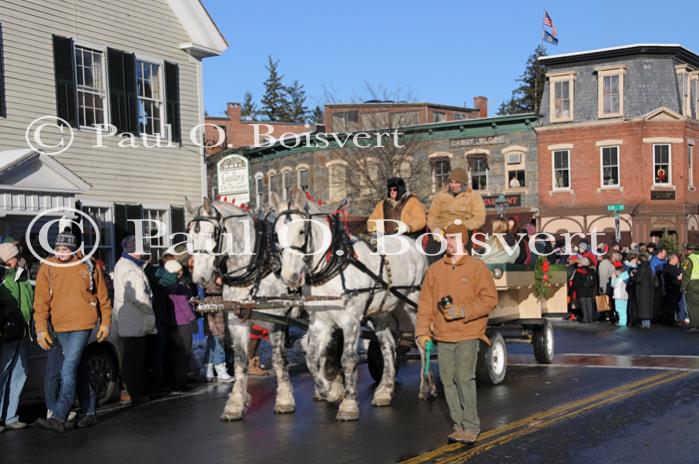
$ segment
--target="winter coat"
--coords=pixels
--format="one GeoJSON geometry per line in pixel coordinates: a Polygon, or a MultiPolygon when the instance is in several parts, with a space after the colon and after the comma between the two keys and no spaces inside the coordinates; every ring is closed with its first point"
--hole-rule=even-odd
{"type": "Polygon", "coordinates": [[[155,266],[149,265],[144,269],[153,294],[153,309],[158,327],[167,323],[169,307],[169,300],[165,289],[170,286],[175,284],[177,281],[176,275],[168,272],[161,265],[155,266]]]}
{"type": "Polygon", "coordinates": [[[170,301],[170,316],[168,321],[170,325],[187,325],[196,319],[193,309],[189,301],[192,296],[192,292],[188,286],[182,282],[178,282],[166,289],[167,294],[170,301]]]}
{"type": "Polygon", "coordinates": [[[19,310],[25,322],[29,323],[32,316],[32,308],[34,293],[31,283],[27,280],[27,271],[19,268],[5,269],[5,274],[0,286],[0,311],[4,311],[19,310]]]}
{"type": "Polygon", "coordinates": [[[628,300],[627,283],[629,278],[629,274],[625,271],[618,276],[611,279],[611,285],[614,289],[613,294],[613,298],[616,300],[628,300]]]}
{"type": "Polygon", "coordinates": [[[491,249],[489,254],[482,256],[482,261],[487,264],[515,263],[520,255],[521,250],[517,244],[514,236],[510,234],[506,234],[503,238],[508,247],[503,246],[500,242],[500,239],[492,235],[487,242],[491,249]],[[511,249],[513,254],[508,254],[507,248],[511,249]]]}
{"type": "MultiPolygon", "coordinates": [[[[214,313],[207,313],[206,316],[205,332],[209,335],[217,337],[225,337],[226,319],[226,314],[223,312],[216,312],[214,313]]],[[[223,290],[213,282],[205,290],[204,297],[206,293],[219,293],[223,290]]]]}
{"type": "Polygon", "coordinates": [[[573,277],[573,288],[577,298],[594,297],[596,292],[596,288],[597,282],[596,273],[592,267],[586,268],[577,268],[573,277]]]}
{"type": "Polygon", "coordinates": [[[155,322],[155,315],[153,310],[152,301],[153,294],[144,270],[146,263],[135,262],[133,258],[123,256],[118,261],[114,269],[114,295],[118,334],[122,337],[139,337],[157,333],[155,322]]]}
{"type": "Polygon", "coordinates": [[[636,318],[641,319],[653,319],[654,290],[655,277],[648,262],[643,262],[639,264],[635,279],[636,309],[636,318]]]}
{"type": "Polygon", "coordinates": [[[498,302],[498,295],[492,275],[483,262],[468,255],[464,255],[455,260],[446,256],[430,266],[423,280],[419,297],[415,336],[427,335],[438,341],[450,343],[476,339],[488,341],[485,332],[489,313],[495,309],[498,302]],[[461,306],[465,314],[465,318],[448,321],[438,307],[438,303],[444,296],[451,296],[454,305],[461,306]]]}
{"type": "Polygon", "coordinates": [[[428,227],[432,231],[439,229],[443,232],[450,225],[457,219],[461,220],[463,225],[470,231],[476,230],[480,228],[484,225],[486,215],[484,202],[481,195],[469,189],[456,195],[452,194],[447,187],[435,195],[428,213],[427,220],[428,227]]]}
{"type": "Polygon", "coordinates": [[[610,259],[603,259],[599,264],[598,268],[599,284],[600,289],[602,294],[607,294],[610,280],[615,270],[614,264],[612,263],[610,259]]]}
{"type": "MultiPolygon", "coordinates": [[[[399,220],[406,224],[408,228],[407,233],[414,233],[422,231],[426,225],[426,214],[424,206],[417,197],[407,192],[397,203],[396,208],[402,208],[399,220]]],[[[384,208],[384,203],[391,200],[380,200],[376,205],[375,208],[367,220],[367,228],[370,232],[376,230],[377,226],[376,220],[389,219],[399,219],[385,217],[384,208]]],[[[388,222],[383,225],[388,226],[392,223],[388,222]]]]}
{"type": "MultiPolygon", "coordinates": [[[[112,307],[103,273],[99,267],[89,265],[85,262],[72,266],[57,266],[52,264],[64,264],[57,257],[52,257],[40,266],[36,280],[34,300],[34,315],[37,333],[48,331],[49,318],[55,332],[64,332],[94,329],[99,319],[101,325],[109,327],[111,323],[112,307]],[[92,277],[89,275],[92,268],[92,277]]],[[[83,257],[78,254],[73,257],[73,261],[79,260],[83,257]]]]}
{"type": "Polygon", "coordinates": [[[683,273],[679,266],[672,265],[666,264],[663,271],[663,279],[665,291],[666,295],[680,295],[681,291],[681,280],[678,280],[678,277],[683,273]]]}

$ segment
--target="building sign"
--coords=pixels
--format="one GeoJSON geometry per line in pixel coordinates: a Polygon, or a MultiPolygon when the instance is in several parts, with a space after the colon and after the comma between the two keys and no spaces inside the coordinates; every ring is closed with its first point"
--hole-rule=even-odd
{"type": "Polygon", "coordinates": [[[484,145],[501,144],[506,143],[504,136],[492,136],[488,137],[478,137],[474,138],[454,139],[450,140],[450,147],[463,147],[484,145]]]}
{"type": "Polygon", "coordinates": [[[217,163],[218,194],[234,197],[238,203],[246,203],[250,201],[250,186],[248,164],[248,160],[242,156],[238,155],[229,155],[217,163]]]}
{"type": "MultiPolygon", "coordinates": [[[[517,207],[521,206],[521,195],[505,195],[505,199],[507,200],[507,207],[517,207]]],[[[486,208],[490,208],[495,209],[495,202],[499,196],[493,195],[491,196],[484,196],[482,197],[485,204],[486,208]]]]}
{"type": "Polygon", "coordinates": [[[651,191],[651,200],[675,200],[675,191],[651,191]]]}

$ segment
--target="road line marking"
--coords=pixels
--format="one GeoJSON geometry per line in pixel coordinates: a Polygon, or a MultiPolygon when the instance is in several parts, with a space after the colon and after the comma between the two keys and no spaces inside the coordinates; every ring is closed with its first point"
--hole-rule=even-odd
{"type": "Polygon", "coordinates": [[[683,372],[678,372],[655,383],[643,385],[628,392],[619,394],[581,408],[572,410],[534,426],[515,431],[491,442],[480,445],[458,454],[449,456],[444,460],[439,460],[439,464],[447,464],[462,463],[470,458],[520,437],[539,431],[557,424],[563,421],[568,420],[595,409],[627,399],[659,386],[685,378],[691,375],[691,373],[683,372]]]}
{"type": "Polygon", "coordinates": [[[666,367],[662,366],[630,366],[608,365],[595,365],[573,364],[558,364],[554,363],[550,364],[528,363],[508,363],[508,367],[514,366],[517,367],[547,367],[570,368],[591,368],[614,369],[643,370],[677,371],[690,372],[699,372],[699,368],[666,367]]]}
{"type": "MultiPolygon", "coordinates": [[[[543,421],[550,417],[590,404],[601,401],[610,396],[635,388],[653,384],[654,385],[663,380],[676,376],[679,373],[670,371],[665,371],[659,374],[648,376],[633,382],[621,385],[581,399],[570,402],[507,424],[496,429],[492,429],[485,432],[480,435],[479,440],[488,439],[536,421],[543,421]]],[[[436,449],[407,460],[402,464],[416,464],[428,462],[438,457],[460,449],[465,445],[458,443],[454,443],[436,449]]],[[[685,372],[679,374],[688,375],[685,372]]]]}
{"type": "Polygon", "coordinates": [[[555,356],[567,357],[565,356],[576,356],[599,357],[634,357],[641,358],[645,357],[656,358],[667,358],[669,357],[674,358],[678,358],[699,359],[699,355],[681,355],[663,354],[641,355],[625,355],[615,354],[593,353],[562,353],[555,356]]]}

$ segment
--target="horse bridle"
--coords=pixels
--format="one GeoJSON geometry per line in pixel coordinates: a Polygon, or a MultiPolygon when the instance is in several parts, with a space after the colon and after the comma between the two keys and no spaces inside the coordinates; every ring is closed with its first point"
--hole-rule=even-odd
{"type": "Polygon", "coordinates": [[[212,252],[216,253],[214,265],[221,276],[224,284],[237,287],[254,286],[250,293],[255,293],[261,280],[272,272],[276,272],[275,266],[279,262],[273,258],[274,254],[270,248],[272,242],[267,236],[268,232],[267,227],[269,213],[262,218],[252,218],[255,228],[255,241],[253,256],[247,264],[232,270],[224,269],[224,265],[227,257],[222,254],[225,225],[227,220],[232,219],[250,217],[248,212],[224,215],[213,205],[209,205],[215,214],[211,216],[202,214],[203,204],[198,210],[196,215],[188,223],[187,230],[191,230],[193,223],[195,234],[200,232],[200,222],[209,222],[214,228],[213,238],[216,244],[214,250],[203,250],[193,249],[193,253],[207,253],[212,252]],[[241,274],[237,274],[241,271],[245,271],[241,274]]]}

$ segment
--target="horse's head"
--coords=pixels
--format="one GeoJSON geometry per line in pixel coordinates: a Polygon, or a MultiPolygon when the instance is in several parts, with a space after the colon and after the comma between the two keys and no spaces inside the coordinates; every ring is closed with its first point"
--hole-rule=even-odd
{"type": "Polygon", "coordinates": [[[309,245],[312,240],[313,231],[311,225],[308,221],[309,217],[309,207],[302,191],[298,191],[292,201],[288,202],[280,199],[278,195],[274,192],[270,194],[270,205],[277,214],[274,230],[280,245],[281,269],[281,280],[287,286],[294,289],[302,286],[305,282],[305,276],[308,271],[307,264],[308,262],[305,255],[309,253],[309,245]]]}
{"type": "Polygon", "coordinates": [[[203,204],[197,208],[193,207],[187,198],[185,198],[185,205],[189,213],[192,218],[188,226],[188,231],[189,251],[193,254],[194,264],[192,272],[192,276],[194,283],[204,286],[209,285],[213,279],[216,268],[216,258],[215,254],[222,231],[219,223],[220,215],[218,211],[212,204],[208,198],[205,198],[203,204]]]}

